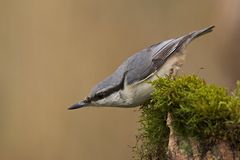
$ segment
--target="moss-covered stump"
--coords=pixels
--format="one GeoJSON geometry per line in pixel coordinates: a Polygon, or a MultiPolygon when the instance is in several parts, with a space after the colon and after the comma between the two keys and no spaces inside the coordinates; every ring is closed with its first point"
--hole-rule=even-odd
{"type": "Polygon", "coordinates": [[[181,77],[174,77],[160,78],[152,83],[155,89],[152,95],[151,100],[141,107],[140,127],[139,134],[137,137],[137,144],[134,148],[135,159],[148,160],[163,160],[167,159],[174,160],[234,160],[239,160],[240,152],[240,83],[237,83],[237,87],[233,93],[229,94],[229,92],[224,88],[206,84],[205,81],[195,76],[183,76],[181,77]]]}

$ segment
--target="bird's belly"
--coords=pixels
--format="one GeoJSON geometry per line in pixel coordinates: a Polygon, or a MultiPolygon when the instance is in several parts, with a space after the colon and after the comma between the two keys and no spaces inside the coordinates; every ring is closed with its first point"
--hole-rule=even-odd
{"type": "Polygon", "coordinates": [[[138,106],[142,104],[149,99],[150,99],[151,93],[153,92],[153,88],[150,82],[154,81],[155,80],[160,77],[163,77],[167,75],[171,74],[175,75],[182,65],[184,59],[184,55],[183,54],[179,54],[169,58],[165,63],[158,71],[151,75],[150,75],[145,79],[139,82],[129,85],[125,85],[124,90],[121,91],[120,94],[124,102],[122,106],[130,106],[128,107],[138,106]]]}
{"type": "Polygon", "coordinates": [[[146,82],[142,82],[134,86],[127,86],[122,93],[122,97],[127,100],[125,101],[126,106],[137,106],[142,104],[149,99],[151,94],[153,90],[153,88],[150,83],[146,82]]]}

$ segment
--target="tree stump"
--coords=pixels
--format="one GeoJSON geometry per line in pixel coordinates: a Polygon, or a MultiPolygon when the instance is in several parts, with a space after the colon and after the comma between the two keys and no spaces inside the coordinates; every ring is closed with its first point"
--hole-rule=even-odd
{"type": "Polygon", "coordinates": [[[225,88],[207,84],[204,80],[196,76],[192,75],[193,76],[171,77],[160,78],[152,83],[155,90],[152,94],[151,100],[147,102],[141,107],[140,126],[140,135],[138,139],[138,143],[134,148],[137,154],[137,159],[144,160],[239,160],[240,154],[240,80],[237,84],[235,91],[230,94],[225,88]]]}
{"type": "Polygon", "coordinates": [[[227,141],[221,141],[217,142],[210,147],[204,148],[206,149],[202,154],[199,148],[199,142],[195,139],[190,137],[186,140],[190,140],[189,141],[185,143],[190,146],[191,152],[189,153],[181,149],[180,142],[178,141],[185,141],[177,135],[174,129],[172,124],[173,122],[173,118],[171,113],[168,113],[167,121],[167,125],[170,131],[169,132],[168,153],[168,160],[239,160],[239,154],[237,148],[232,147],[227,141]]]}

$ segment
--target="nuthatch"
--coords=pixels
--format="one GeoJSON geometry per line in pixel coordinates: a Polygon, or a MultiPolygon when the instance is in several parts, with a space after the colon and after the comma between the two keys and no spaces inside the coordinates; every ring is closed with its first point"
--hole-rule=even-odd
{"type": "Polygon", "coordinates": [[[197,31],[192,32],[181,37],[174,39],[170,39],[153,45],[138,52],[130,57],[119,66],[114,73],[101,82],[96,85],[92,90],[89,96],[83,100],[73,105],[69,108],[70,110],[84,107],[89,106],[100,106],[123,107],[133,107],[138,106],[142,104],[150,98],[151,93],[153,90],[152,86],[148,82],[156,79],[170,74],[175,75],[182,65],[185,58],[185,54],[183,50],[192,40],[212,31],[215,26],[210,26],[210,27],[197,31]]]}

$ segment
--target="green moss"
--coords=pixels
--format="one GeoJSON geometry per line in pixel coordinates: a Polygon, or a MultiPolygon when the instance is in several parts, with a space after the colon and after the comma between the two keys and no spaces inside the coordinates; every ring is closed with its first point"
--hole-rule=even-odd
{"type": "Polygon", "coordinates": [[[173,116],[173,126],[176,133],[183,137],[193,137],[201,141],[203,146],[221,140],[225,140],[229,141],[231,145],[240,148],[240,82],[238,82],[235,90],[232,95],[229,95],[228,91],[224,88],[213,85],[206,84],[204,80],[193,75],[191,76],[184,76],[172,78],[170,77],[164,78],[160,78],[152,83],[154,90],[151,100],[141,107],[140,128],[140,137],[141,144],[136,146],[135,150],[139,156],[139,159],[166,159],[166,154],[169,130],[166,124],[167,113],[170,112],[173,116]]]}

